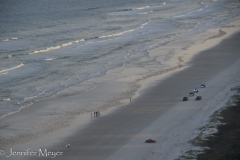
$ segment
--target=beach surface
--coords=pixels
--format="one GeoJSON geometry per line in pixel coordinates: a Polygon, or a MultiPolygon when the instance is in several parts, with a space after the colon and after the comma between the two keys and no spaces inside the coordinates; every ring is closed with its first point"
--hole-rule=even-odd
{"type": "MultiPolygon", "coordinates": [[[[82,114],[77,119],[73,119],[71,125],[55,131],[49,131],[49,134],[41,136],[27,142],[16,144],[3,148],[7,157],[2,155],[1,159],[50,159],[54,158],[59,159],[103,160],[132,159],[159,159],[172,160],[184,155],[189,150],[197,148],[190,145],[189,140],[193,139],[198,136],[200,132],[199,128],[205,125],[208,121],[210,116],[224,105],[235,92],[229,89],[240,84],[240,33],[237,33],[224,40],[214,47],[203,51],[193,57],[193,59],[185,65],[178,64],[173,70],[176,72],[171,72],[171,69],[165,70],[166,74],[164,78],[160,78],[161,74],[148,79],[152,83],[146,83],[148,87],[143,87],[137,95],[126,101],[129,101],[125,105],[102,112],[97,117],[90,113],[82,114]],[[33,155],[11,155],[11,149],[20,153],[29,149],[37,154],[33,155]],[[196,88],[200,91],[187,101],[183,103],[182,98],[187,95],[196,88]],[[155,139],[158,143],[149,144],[145,143],[145,139],[155,139]],[[48,152],[40,152],[40,148],[51,151],[48,156],[44,154],[48,152]],[[203,100],[199,101],[195,100],[196,96],[202,96],[203,100]],[[205,84],[207,88],[200,88],[200,84],[205,84]],[[70,144],[70,148],[66,148],[66,144],[70,144]]],[[[81,102],[77,95],[72,95],[58,99],[50,99],[45,101],[39,102],[15,115],[11,115],[3,119],[2,124],[13,124],[16,120],[16,126],[12,126],[3,132],[11,135],[11,131],[22,129],[27,125],[28,121],[23,118],[19,119],[24,116],[28,119],[27,115],[40,116],[45,114],[43,109],[38,109],[38,105],[51,107],[69,105],[77,105],[81,102]]],[[[97,86],[100,91],[94,94],[104,94],[105,82],[97,86]]],[[[153,55],[158,51],[156,49],[148,54],[153,55]]],[[[113,82],[112,87],[122,84],[113,82]]],[[[189,50],[184,51],[183,56],[188,54],[189,50]]],[[[90,92],[85,95],[87,100],[90,92]]],[[[56,122],[56,128],[61,127],[56,122]]],[[[71,119],[73,117],[63,117],[71,119]]],[[[135,70],[140,72],[144,70],[135,70]]],[[[145,86],[144,81],[142,86],[145,86]]],[[[181,63],[181,56],[179,60],[181,63]]],[[[205,41],[211,41],[211,39],[205,41]]]]}

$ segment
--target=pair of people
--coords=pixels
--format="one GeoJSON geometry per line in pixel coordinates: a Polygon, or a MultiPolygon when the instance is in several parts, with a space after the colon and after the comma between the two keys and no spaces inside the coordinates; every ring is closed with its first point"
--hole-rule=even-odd
{"type": "Polygon", "coordinates": [[[100,112],[98,111],[96,112],[94,112],[94,116],[96,116],[100,115],[100,112]]]}

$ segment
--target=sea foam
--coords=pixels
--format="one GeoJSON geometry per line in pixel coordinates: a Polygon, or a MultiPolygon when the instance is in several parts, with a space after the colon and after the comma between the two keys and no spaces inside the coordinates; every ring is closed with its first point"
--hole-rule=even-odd
{"type": "Polygon", "coordinates": [[[0,70],[0,74],[3,74],[9,71],[17,69],[23,66],[24,64],[22,62],[21,64],[14,67],[2,70],[0,70]]]}

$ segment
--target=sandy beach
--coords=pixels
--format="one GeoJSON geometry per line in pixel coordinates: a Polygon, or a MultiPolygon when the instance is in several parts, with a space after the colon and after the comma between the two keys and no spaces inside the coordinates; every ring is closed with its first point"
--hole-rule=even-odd
{"type": "MultiPolygon", "coordinates": [[[[238,52],[239,48],[239,39],[240,33],[236,35],[222,42],[217,46],[211,49],[205,51],[195,57],[193,62],[190,67],[173,75],[166,79],[161,81],[153,87],[144,90],[140,97],[135,100],[125,108],[120,109],[110,115],[101,118],[88,127],[82,132],[74,136],[67,141],[75,146],[66,152],[67,157],[71,159],[163,159],[174,159],[181,155],[184,155],[185,151],[195,148],[186,142],[194,138],[201,132],[197,129],[207,122],[209,116],[212,114],[228,101],[231,94],[230,87],[236,85],[239,81],[240,56],[238,52]],[[203,82],[208,87],[200,90],[197,94],[203,97],[203,101],[195,101],[195,97],[191,97],[188,102],[182,102],[182,97],[186,95],[193,89],[200,86],[203,82]],[[155,144],[145,144],[144,141],[149,138],[155,139],[158,142],[155,144]]],[[[60,159],[66,158],[63,155],[60,159]]],[[[59,151],[61,147],[56,147],[59,151]]]]}
{"type": "MultiPolygon", "coordinates": [[[[229,36],[218,44],[219,37],[225,36],[220,31],[221,36],[209,37],[204,44],[211,44],[202,51],[201,44],[192,49],[188,49],[181,55],[187,57],[190,52],[200,53],[193,57],[188,63],[182,64],[184,58],[179,57],[178,62],[172,69],[170,67],[161,73],[165,73],[163,79],[161,74],[147,78],[148,82],[141,80],[142,86],[140,90],[131,100],[125,98],[124,105],[106,110],[100,113],[100,116],[94,117],[93,112],[83,113],[79,112],[80,116],[76,118],[64,116],[66,123],[56,123],[55,127],[52,132],[47,130],[38,137],[33,139],[29,139],[25,136],[15,144],[2,148],[6,153],[0,159],[42,159],[42,158],[94,160],[112,160],[153,159],[159,159],[172,160],[185,155],[185,152],[192,149],[201,151],[201,148],[193,147],[188,142],[196,137],[200,134],[203,136],[215,131],[213,128],[212,132],[208,130],[204,133],[198,129],[208,123],[210,116],[224,105],[235,92],[229,89],[240,84],[240,34],[239,32],[229,36]],[[189,101],[183,102],[182,98],[187,95],[196,88],[200,91],[192,97],[189,97],[189,101]],[[34,155],[11,155],[11,149],[22,154],[26,153],[29,147],[34,155]],[[146,144],[145,140],[150,138],[156,140],[156,144],[146,144]],[[46,149],[51,152],[46,156],[44,151],[40,153],[39,148],[46,149]],[[200,101],[194,100],[198,95],[204,98],[200,101]],[[205,84],[207,88],[200,88],[200,84],[205,84]],[[70,148],[66,148],[66,144],[70,144],[70,148]],[[213,47],[212,41],[217,45],[213,47]]],[[[25,130],[26,126],[32,125],[31,121],[28,121],[26,115],[36,116],[40,119],[42,115],[46,115],[46,110],[36,106],[47,106],[54,111],[56,106],[77,105],[81,102],[77,94],[63,97],[60,99],[49,99],[45,101],[40,101],[28,108],[16,114],[8,116],[1,121],[1,132],[10,136],[17,130],[25,130]],[[8,127],[8,124],[17,124],[12,126],[8,127]]],[[[107,81],[97,86],[97,94],[103,94],[107,81]]],[[[112,87],[116,87],[117,92],[124,92],[125,88],[119,91],[123,82],[112,82],[112,87]]],[[[153,57],[160,50],[154,49],[148,53],[153,57]]],[[[132,68],[132,72],[144,73],[147,71],[132,68]]],[[[82,96],[88,98],[92,92],[89,92],[82,96]]]]}

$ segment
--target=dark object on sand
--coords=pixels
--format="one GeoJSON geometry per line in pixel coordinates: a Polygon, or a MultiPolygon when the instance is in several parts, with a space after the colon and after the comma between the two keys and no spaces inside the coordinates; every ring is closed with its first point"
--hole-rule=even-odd
{"type": "Polygon", "coordinates": [[[156,140],[149,139],[144,142],[148,143],[156,143],[156,140]]]}
{"type": "Polygon", "coordinates": [[[195,93],[191,92],[190,91],[189,96],[194,96],[194,94],[195,93]]]}
{"type": "Polygon", "coordinates": [[[66,144],[66,147],[69,148],[70,146],[70,144],[66,144]]]}
{"type": "Polygon", "coordinates": [[[203,98],[201,96],[197,96],[196,99],[197,100],[201,100],[203,98]]]}
{"type": "Polygon", "coordinates": [[[99,115],[100,117],[100,112],[98,111],[96,112],[94,112],[94,116],[98,117],[99,115]]]}
{"type": "Polygon", "coordinates": [[[188,97],[183,97],[183,101],[188,101],[188,97]]]}
{"type": "Polygon", "coordinates": [[[202,83],[201,88],[204,88],[207,87],[203,84],[202,83]]]}
{"type": "Polygon", "coordinates": [[[194,93],[198,93],[198,90],[196,89],[194,89],[194,93]]]}

